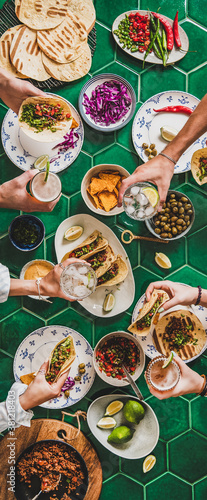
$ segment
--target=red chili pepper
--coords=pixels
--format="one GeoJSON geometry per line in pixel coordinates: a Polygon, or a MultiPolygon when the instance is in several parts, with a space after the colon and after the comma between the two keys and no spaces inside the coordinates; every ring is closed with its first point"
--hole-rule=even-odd
{"type": "Polygon", "coordinates": [[[175,43],[178,48],[182,47],[181,46],[181,42],[179,34],[178,16],[178,11],[177,11],[173,24],[173,30],[175,43]]]}
{"type": "Polygon", "coordinates": [[[183,106],[169,106],[159,109],[156,110],[154,108],[153,111],[158,112],[182,112],[188,114],[192,114],[193,112],[193,110],[187,107],[183,106]]]}
{"type": "Polygon", "coordinates": [[[167,19],[163,15],[156,13],[152,12],[153,16],[159,19],[160,21],[163,25],[166,31],[167,39],[167,48],[170,52],[173,48],[174,44],[174,37],[172,28],[170,24],[167,19]]]}

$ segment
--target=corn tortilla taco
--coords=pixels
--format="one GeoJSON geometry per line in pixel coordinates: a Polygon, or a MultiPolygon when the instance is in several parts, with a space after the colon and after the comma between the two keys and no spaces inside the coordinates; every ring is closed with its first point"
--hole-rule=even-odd
{"type": "Polygon", "coordinates": [[[194,152],[194,153],[191,160],[191,168],[192,174],[196,182],[200,185],[207,183],[207,146],[206,148],[200,149],[194,152]]]}
{"type": "Polygon", "coordinates": [[[108,243],[107,239],[103,237],[101,233],[97,230],[95,230],[94,232],[79,245],[72,250],[66,253],[64,257],[62,258],[61,262],[62,262],[69,258],[74,258],[85,259],[91,256],[101,250],[102,250],[107,247],[108,243]]]}
{"type": "Polygon", "coordinates": [[[160,319],[155,327],[153,334],[153,341],[156,348],[160,353],[168,357],[172,349],[174,351],[184,360],[188,360],[200,353],[204,346],[206,341],[206,335],[205,330],[202,324],[195,314],[190,311],[185,309],[186,310],[180,310],[167,313],[160,319]]]}
{"type": "Polygon", "coordinates": [[[140,336],[144,335],[145,336],[149,334],[152,322],[154,318],[159,307],[165,303],[169,298],[168,294],[164,290],[155,289],[152,294],[149,302],[145,302],[136,320],[129,326],[128,330],[132,333],[136,335],[140,336]]]}
{"type": "MultiPolygon", "coordinates": [[[[70,107],[68,103],[60,97],[46,96],[43,97],[39,96],[34,97],[29,97],[23,101],[18,114],[19,121],[19,125],[30,138],[40,142],[52,142],[60,139],[68,132],[70,128],[74,128],[74,123],[70,107]]],[[[79,125],[75,122],[75,127],[79,125]]]]}
{"type": "Polygon", "coordinates": [[[116,259],[116,256],[113,251],[110,245],[106,245],[108,246],[104,249],[99,251],[91,256],[86,258],[87,262],[91,265],[94,270],[96,274],[97,278],[101,277],[111,266],[116,259]]]}
{"type": "Polygon", "coordinates": [[[122,282],[126,277],[128,273],[128,268],[126,264],[122,258],[121,255],[117,255],[116,259],[111,266],[103,275],[98,278],[97,288],[101,286],[110,286],[118,284],[122,282]]]}

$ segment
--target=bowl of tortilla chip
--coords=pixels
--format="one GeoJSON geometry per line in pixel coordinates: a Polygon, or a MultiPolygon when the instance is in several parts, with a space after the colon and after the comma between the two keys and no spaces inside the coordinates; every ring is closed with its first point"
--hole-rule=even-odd
{"type": "Polygon", "coordinates": [[[91,168],[83,178],[81,186],[81,193],[84,201],[89,209],[97,214],[108,216],[120,214],[124,211],[123,207],[117,207],[119,189],[123,180],[130,175],[128,171],[121,166],[114,164],[101,164],[91,168]]]}

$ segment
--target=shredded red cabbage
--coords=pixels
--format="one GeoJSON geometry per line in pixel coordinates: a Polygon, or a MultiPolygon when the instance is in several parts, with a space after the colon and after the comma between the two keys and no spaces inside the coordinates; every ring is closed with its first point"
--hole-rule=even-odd
{"type": "Polygon", "coordinates": [[[58,156],[51,159],[50,162],[51,163],[55,161],[60,158],[60,154],[63,153],[65,153],[68,149],[73,148],[74,150],[75,145],[79,138],[79,134],[76,132],[74,132],[74,129],[71,129],[69,133],[66,133],[65,137],[64,135],[64,141],[58,144],[51,149],[54,149],[59,148],[58,151],[58,156]]]}
{"type": "Polygon", "coordinates": [[[71,390],[72,388],[73,386],[74,388],[75,383],[74,379],[72,377],[68,377],[65,382],[63,386],[62,387],[61,391],[64,392],[67,390],[71,390]]]}
{"type": "Polygon", "coordinates": [[[86,114],[89,114],[95,123],[100,123],[107,126],[120,120],[128,111],[131,104],[131,98],[127,92],[127,87],[123,84],[119,82],[114,80],[110,80],[103,83],[104,84],[99,85],[92,91],[91,98],[84,94],[84,99],[83,103],[82,103],[86,110],[86,114]]]}

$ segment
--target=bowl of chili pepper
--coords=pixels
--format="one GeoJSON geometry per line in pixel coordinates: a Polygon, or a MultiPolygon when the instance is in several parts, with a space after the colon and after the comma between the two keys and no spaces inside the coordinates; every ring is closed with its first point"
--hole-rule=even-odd
{"type": "Polygon", "coordinates": [[[144,368],[145,360],[145,354],[137,338],[130,334],[123,331],[116,331],[118,332],[113,332],[106,335],[98,342],[94,350],[93,360],[96,372],[102,380],[111,385],[121,387],[129,384],[124,373],[123,364],[132,377],[134,381],[140,376],[144,368]]]}
{"type": "Polygon", "coordinates": [[[35,249],[40,246],[44,238],[45,234],[45,228],[43,222],[37,217],[33,215],[21,215],[14,218],[10,225],[8,230],[9,236],[11,242],[18,250],[25,251],[30,251],[35,249]]]}

